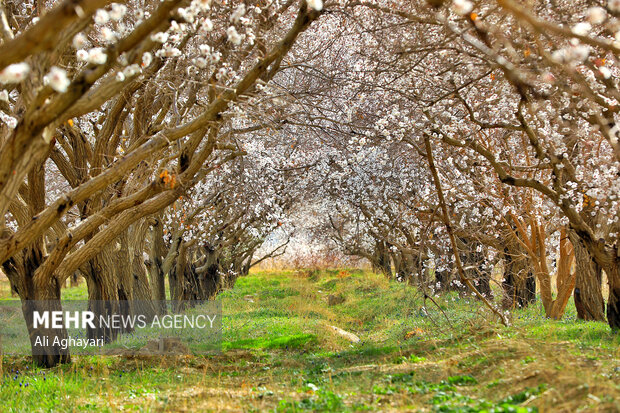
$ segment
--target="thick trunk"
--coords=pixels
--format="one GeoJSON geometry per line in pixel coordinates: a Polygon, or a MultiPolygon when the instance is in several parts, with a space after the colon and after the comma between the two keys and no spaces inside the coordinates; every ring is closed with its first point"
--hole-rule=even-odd
{"type": "MultiPolygon", "coordinates": [[[[209,255],[206,260],[207,264],[197,268],[195,264],[189,261],[193,259],[188,254],[187,249],[183,244],[180,249],[175,265],[170,272],[169,276],[171,292],[173,299],[177,305],[175,305],[175,311],[183,310],[184,305],[188,303],[194,304],[206,300],[212,299],[223,286],[220,276],[220,268],[215,253],[209,255]]],[[[227,278],[229,283],[230,278],[227,278]]]]}
{"type": "Polygon", "coordinates": [[[136,251],[133,256],[131,265],[132,269],[132,284],[134,301],[134,305],[137,306],[134,310],[137,314],[143,314],[150,320],[157,312],[155,304],[153,301],[153,293],[150,287],[146,268],[143,262],[143,258],[139,251],[136,251]]]}
{"type": "Polygon", "coordinates": [[[71,287],[75,287],[79,286],[81,279],[80,273],[76,271],[76,272],[73,273],[70,278],[70,285],[71,287]]]}
{"type": "Polygon", "coordinates": [[[601,288],[602,280],[602,272],[601,268],[594,260],[583,242],[577,234],[573,230],[569,230],[569,237],[575,252],[576,278],[574,293],[574,299],[578,318],[583,320],[596,321],[605,321],[605,306],[601,288]]]}
{"type": "Polygon", "coordinates": [[[391,260],[388,248],[384,242],[376,242],[374,254],[375,265],[379,270],[383,274],[390,279],[393,279],[391,264],[391,260]]]}
{"type": "Polygon", "coordinates": [[[166,299],[165,284],[165,278],[162,269],[162,263],[160,257],[156,257],[153,259],[152,257],[148,262],[147,266],[149,273],[150,283],[149,283],[152,287],[152,296],[153,300],[158,301],[163,301],[166,299]]]}
{"type": "Polygon", "coordinates": [[[536,284],[534,274],[525,254],[517,243],[513,241],[509,241],[506,245],[504,253],[504,275],[502,285],[504,292],[504,297],[501,304],[505,308],[523,308],[536,301],[536,284]]]}
{"type": "Polygon", "coordinates": [[[404,280],[404,274],[405,272],[404,268],[404,264],[402,260],[402,255],[397,252],[392,252],[390,253],[392,262],[394,267],[394,273],[397,280],[404,280]]]}
{"type": "Polygon", "coordinates": [[[446,257],[439,258],[440,262],[435,264],[435,268],[434,272],[435,280],[434,290],[437,292],[446,292],[450,290],[452,286],[451,284],[453,271],[453,267],[451,261],[446,262],[446,257]],[[442,268],[445,266],[447,268],[442,268]]]}
{"type": "Polygon", "coordinates": [[[156,308],[155,309],[158,314],[166,314],[165,302],[166,298],[165,283],[165,276],[163,268],[163,250],[164,252],[163,240],[164,234],[161,219],[157,218],[152,226],[152,232],[149,256],[149,259],[145,261],[150,279],[150,286],[152,290],[152,297],[156,304],[156,308]]]}
{"type": "Polygon", "coordinates": [[[425,282],[424,278],[421,274],[418,267],[418,263],[414,255],[399,251],[391,254],[394,265],[394,274],[397,280],[409,283],[412,283],[417,280],[420,285],[425,282]]]}
{"type": "Polygon", "coordinates": [[[254,253],[251,253],[248,257],[245,262],[242,266],[240,276],[247,276],[252,265],[252,260],[254,253]]]}
{"type": "Polygon", "coordinates": [[[620,269],[618,263],[618,259],[617,261],[605,269],[608,278],[609,286],[609,297],[607,305],[607,319],[609,324],[612,329],[616,330],[620,329],[620,269]]]}
{"type": "Polygon", "coordinates": [[[187,251],[184,243],[181,243],[175,265],[174,265],[169,273],[169,287],[171,299],[173,302],[173,311],[176,312],[183,310],[182,306],[182,302],[188,300],[188,286],[186,282],[187,264],[186,255],[187,251]]]}
{"type": "Polygon", "coordinates": [[[197,270],[198,277],[205,299],[211,299],[215,297],[220,290],[222,282],[220,272],[219,259],[219,255],[217,251],[208,247],[205,247],[206,253],[206,257],[204,265],[198,268],[197,270]]]}
{"type": "MultiPolygon", "coordinates": [[[[486,256],[486,250],[484,246],[477,242],[473,242],[460,238],[462,245],[461,261],[463,262],[466,277],[470,279],[478,291],[486,297],[491,299],[492,295],[490,284],[491,273],[489,269],[482,268],[484,267],[486,256]]],[[[461,290],[467,291],[467,289],[464,285],[461,290]]]]}
{"type": "Polygon", "coordinates": [[[24,252],[24,259],[19,262],[12,258],[3,263],[3,269],[10,281],[11,287],[19,296],[22,304],[22,310],[30,338],[33,361],[39,366],[49,368],[64,363],[70,363],[70,352],[68,348],[63,349],[60,343],[68,337],[67,331],[64,327],[60,329],[45,328],[41,326],[34,327],[34,312],[63,311],[60,300],[61,292],[61,287],[56,278],[51,278],[48,284],[42,285],[40,280],[34,279],[35,270],[42,264],[42,252],[36,248],[24,252]]]}
{"type": "MultiPolygon", "coordinates": [[[[119,287],[113,274],[108,272],[114,270],[106,264],[104,255],[108,251],[104,251],[89,261],[87,265],[88,270],[86,278],[88,290],[89,311],[93,311],[97,320],[101,316],[106,318],[111,315],[121,313],[119,298],[119,287]]],[[[89,328],[87,333],[88,339],[102,339],[106,343],[113,342],[121,331],[117,329],[96,323],[94,328],[89,328]]]]}
{"type": "Polygon", "coordinates": [[[50,287],[45,295],[45,300],[41,296],[35,301],[30,300],[26,301],[22,300],[22,308],[29,334],[31,344],[33,361],[39,366],[48,368],[53,367],[59,364],[71,362],[69,348],[63,348],[62,342],[68,338],[68,334],[66,328],[54,329],[40,326],[34,327],[34,311],[41,313],[55,311],[62,311],[60,299],[60,286],[50,287]]]}
{"type": "Polygon", "coordinates": [[[448,291],[449,284],[451,279],[449,271],[445,270],[435,270],[435,284],[434,288],[435,292],[444,292],[448,291]]]}

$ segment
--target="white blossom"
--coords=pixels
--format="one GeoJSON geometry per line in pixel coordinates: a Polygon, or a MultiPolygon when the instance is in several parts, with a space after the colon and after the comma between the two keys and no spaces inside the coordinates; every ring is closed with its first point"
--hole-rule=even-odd
{"type": "Polygon", "coordinates": [[[149,52],[147,52],[143,54],[142,59],[142,67],[147,67],[151,64],[152,60],[152,54],[149,52]]]}
{"type": "Polygon", "coordinates": [[[95,14],[94,19],[95,23],[101,25],[105,24],[110,20],[110,16],[108,12],[102,9],[99,9],[95,14]]]}
{"type": "Polygon", "coordinates": [[[116,76],[116,80],[120,82],[123,82],[126,78],[123,72],[117,72],[116,76]]]}
{"type": "Polygon", "coordinates": [[[227,34],[228,40],[232,43],[236,45],[240,44],[242,40],[242,36],[239,34],[234,26],[230,26],[227,30],[227,34]]]}
{"type": "Polygon", "coordinates": [[[115,21],[119,21],[123,18],[127,11],[127,7],[125,5],[121,4],[113,3],[111,6],[111,10],[109,13],[110,20],[111,19],[115,21]]]}
{"type": "Polygon", "coordinates": [[[219,52],[214,52],[210,57],[211,63],[215,64],[216,63],[221,59],[221,53],[219,52]]]}
{"type": "Polygon", "coordinates": [[[472,11],[473,7],[473,3],[467,0],[454,0],[452,6],[452,10],[457,14],[462,15],[466,15],[472,11]]]}
{"type": "Polygon", "coordinates": [[[309,7],[317,11],[321,11],[323,8],[323,1],[321,0],[307,0],[308,7],[309,7]]]}
{"type": "Polygon", "coordinates": [[[171,58],[181,56],[182,53],[181,52],[178,48],[171,47],[167,47],[163,49],[163,53],[162,56],[171,58]]]}
{"type": "Polygon", "coordinates": [[[108,54],[104,53],[104,49],[100,47],[95,47],[97,48],[93,48],[88,51],[88,57],[87,61],[92,64],[102,64],[106,63],[107,59],[107,55],[108,54]]]}
{"type": "Polygon", "coordinates": [[[220,80],[226,77],[227,73],[227,70],[224,68],[220,68],[217,73],[216,76],[217,79],[220,80]]]}
{"type": "Polygon", "coordinates": [[[604,22],[606,20],[607,16],[606,10],[600,7],[592,7],[587,10],[586,14],[588,22],[594,25],[600,24],[604,22]]]}
{"type": "Polygon", "coordinates": [[[231,16],[230,20],[235,23],[238,23],[240,18],[244,16],[246,12],[246,8],[244,4],[240,4],[231,16]]]}
{"type": "Polygon", "coordinates": [[[7,91],[6,90],[2,90],[1,92],[0,90],[0,101],[7,102],[9,102],[9,95],[7,91]]]}
{"type": "Polygon", "coordinates": [[[164,32],[158,32],[158,33],[151,35],[151,40],[157,42],[162,43],[164,43],[168,40],[169,36],[170,35],[164,32]]]}
{"type": "Polygon", "coordinates": [[[199,44],[199,49],[202,55],[210,55],[211,53],[211,48],[210,46],[205,44],[201,44],[200,46],[199,44]]]}
{"type": "Polygon", "coordinates": [[[590,31],[592,27],[591,27],[590,23],[586,22],[581,22],[577,24],[572,28],[572,32],[577,35],[581,35],[583,36],[587,35],[590,31]]]}
{"type": "Polygon", "coordinates": [[[17,119],[16,119],[12,117],[7,117],[7,119],[5,119],[5,122],[10,129],[14,129],[16,128],[18,123],[17,119]]]}
{"type": "Polygon", "coordinates": [[[111,29],[107,27],[102,27],[101,32],[103,38],[106,43],[113,43],[116,39],[116,33],[111,29]]]}
{"type": "Polygon", "coordinates": [[[123,73],[127,79],[128,78],[131,77],[141,72],[141,71],[140,67],[136,64],[134,64],[127,66],[123,71],[123,73]]]}
{"type": "Polygon", "coordinates": [[[194,14],[190,8],[179,8],[178,11],[179,15],[189,23],[193,23],[195,19],[195,18],[194,14]]]}
{"type": "Polygon", "coordinates": [[[599,68],[599,71],[603,77],[603,78],[608,79],[610,78],[612,74],[610,69],[604,66],[603,66],[599,68]]]}
{"type": "Polygon", "coordinates": [[[589,55],[590,51],[589,47],[585,45],[580,45],[573,47],[571,50],[571,55],[572,59],[578,62],[582,62],[586,60],[589,55]]]}
{"type": "Polygon", "coordinates": [[[620,12],[620,0],[609,0],[607,6],[610,11],[615,12],[620,12]]]}
{"type": "Polygon", "coordinates": [[[213,30],[213,24],[211,20],[207,18],[205,18],[201,26],[200,30],[205,33],[210,32],[213,30]]]}
{"type": "Polygon", "coordinates": [[[77,33],[73,38],[72,43],[74,48],[77,49],[82,49],[87,43],[87,37],[82,33],[77,33]]]}
{"type": "Polygon", "coordinates": [[[199,9],[203,11],[206,11],[210,9],[211,4],[212,0],[194,0],[192,4],[193,5],[199,9]]]}
{"type": "Polygon", "coordinates": [[[203,57],[199,57],[195,59],[194,58],[194,63],[197,67],[201,68],[205,68],[209,65],[208,64],[207,60],[203,57]]]}
{"type": "Polygon", "coordinates": [[[52,66],[49,73],[44,77],[44,82],[57,92],[62,93],[66,92],[71,82],[67,75],[65,70],[56,66],[52,66]]]}
{"type": "Polygon", "coordinates": [[[27,63],[24,62],[12,64],[4,68],[0,73],[0,82],[5,84],[10,83],[18,83],[24,80],[27,75],[30,71],[30,67],[27,63]]]}
{"type": "Polygon", "coordinates": [[[78,61],[82,62],[86,62],[88,59],[89,55],[88,51],[81,49],[83,50],[78,50],[76,53],[76,57],[78,61]]]}

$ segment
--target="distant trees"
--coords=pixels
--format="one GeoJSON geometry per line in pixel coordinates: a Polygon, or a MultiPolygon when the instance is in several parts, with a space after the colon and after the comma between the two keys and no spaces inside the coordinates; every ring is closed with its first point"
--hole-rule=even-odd
{"type": "Polygon", "coordinates": [[[430,136],[457,236],[459,253],[483,274],[501,260],[506,307],[524,306],[534,301],[538,283],[547,316],[559,318],[574,287],[579,318],[609,321],[611,328],[618,328],[618,162],[616,129],[616,48],[614,37],[618,10],[571,2],[557,2],[551,7],[536,3],[529,8],[512,2],[416,2],[416,14],[409,5],[379,2],[348,2],[345,8],[350,25],[333,29],[341,38],[331,51],[314,60],[307,84],[321,83],[322,102],[306,98],[313,130],[323,136],[328,148],[339,152],[328,162],[331,170],[324,194],[332,203],[330,216],[334,239],[345,252],[367,258],[375,268],[392,277],[392,270],[425,279],[420,263],[428,262],[438,278],[445,281],[444,268],[451,274],[451,250],[438,219],[435,194],[423,162],[423,137],[430,136]],[[610,290],[606,311],[601,288],[604,273],[610,290]],[[550,283],[554,272],[557,280],[555,298],[550,283]],[[568,28],[557,22],[572,22],[568,28]]]}
{"type": "MultiPolygon", "coordinates": [[[[420,13],[410,14],[410,8],[391,7],[380,2],[354,3],[360,30],[357,67],[367,68],[365,90],[374,88],[373,92],[381,102],[375,113],[380,115],[370,139],[375,145],[392,145],[394,137],[419,149],[422,136],[430,136],[438,155],[442,179],[459,183],[447,194],[452,211],[457,212],[459,200],[491,208],[494,231],[479,233],[478,237],[503,254],[508,296],[515,295],[520,306],[534,299],[529,279],[538,278],[548,316],[558,316],[550,307],[564,303],[566,291],[554,302],[548,289],[547,258],[541,259],[548,235],[552,235],[551,249],[563,251],[557,265],[565,273],[571,253],[566,250],[562,228],[567,225],[577,264],[575,296],[580,317],[600,320],[604,318],[601,290],[601,270],[607,275],[610,293],[607,305],[607,320],[612,328],[620,328],[618,292],[618,239],[619,205],[617,185],[619,174],[616,128],[616,44],[613,36],[617,22],[615,6],[589,8],[581,2],[557,2],[552,6],[535,3],[528,7],[510,1],[473,3],[462,1],[439,6],[439,1],[428,7],[419,4],[420,13]],[[540,225],[551,217],[558,219],[543,234],[540,225]],[[372,47],[378,38],[393,38],[381,48],[372,47]],[[523,209],[523,200],[537,194],[531,207],[523,209]]],[[[467,216],[466,220],[476,219],[485,208],[476,207],[477,214],[467,216]]]]}

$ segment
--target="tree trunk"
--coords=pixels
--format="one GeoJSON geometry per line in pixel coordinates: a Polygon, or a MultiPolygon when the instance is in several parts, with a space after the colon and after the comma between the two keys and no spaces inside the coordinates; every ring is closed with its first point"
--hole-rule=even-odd
{"type": "Polygon", "coordinates": [[[166,298],[165,285],[165,275],[163,271],[163,257],[164,253],[163,238],[164,237],[163,228],[160,217],[158,217],[152,225],[152,229],[149,259],[145,261],[149,273],[150,281],[150,285],[152,289],[152,297],[156,304],[156,312],[162,315],[166,313],[165,302],[166,298]]]}
{"type": "MultiPolygon", "coordinates": [[[[95,315],[96,320],[101,316],[106,318],[111,315],[121,313],[118,284],[113,274],[108,273],[114,270],[106,262],[105,255],[109,252],[104,250],[99,254],[89,261],[87,265],[88,271],[86,279],[88,287],[88,307],[95,315]]],[[[95,328],[88,328],[87,335],[89,339],[103,339],[104,343],[115,341],[121,330],[101,325],[97,322],[95,328]]]]}
{"type": "Polygon", "coordinates": [[[587,248],[579,236],[571,229],[569,232],[569,238],[573,246],[575,254],[576,274],[576,280],[574,292],[574,299],[578,318],[583,320],[594,321],[605,321],[605,306],[601,288],[602,280],[602,272],[601,268],[593,259],[587,248]]]}
{"type": "Polygon", "coordinates": [[[420,286],[425,282],[424,278],[421,274],[417,265],[416,257],[412,254],[400,251],[398,251],[393,254],[392,255],[394,263],[395,276],[397,280],[409,283],[410,284],[417,280],[420,286]],[[397,269],[396,261],[398,261],[398,267],[397,269]]]}
{"type": "Polygon", "coordinates": [[[202,288],[205,299],[211,299],[217,295],[221,287],[221,281],[218,252],[208,246],[205,246],[206,259],[204,265],[201,267],[196,269],[202,288]]]}
{"type": "Polygon", "coordinates": [[[187,250],[184,243],[181,241],[178,254],[175,265],[171,269],[169,273],[169,284],[170,296],[173,303],[173,311],[178,312],[183,310],[182,306],[182,302],[187,300],[185,273],[187,272],[187,262],[186,258],[187,250]]]}
{"type": "Polygon", "coordinates": [[[450,253],[451,255],[451,248],[446,256],[439,256],[439,263],[436,262],[434,272],[435,277],[435,281],[434,290],[437,292],[446,292],[451,289],[451,285],[453,269],[452,264],[448,258],[447,258],[450,253]],[[446,261],[447,261],[445,265],[447,268],[443,270],[437,269],[446,261]]]}
{"type": "Polygon", "coordinates": [[[403,277],[404,270],[403,269],[403,264],[401,255],[397,252],[390,252],[391,259],[394,267],[394,272],[396,279],[402,279],[403,277]]]}
{"type": "Polygon", "coordinates": [[[36,247],[23,252],[23,259],[19,260],[12,258],[3,263],[3,269],[9,279],[12,290],[16,292],[20,298],[24,317],[29,335],[31,345],[33,361],[41,367],[49,368],[64,363],[71,363],[69,348],[63,349],[60,343],[64,339],[68,338],[68,333],[64,327],[60,329],[45,328],[40,326],[34,327],[34,311],[42,312],[51,311],[63,311],[60,300],[61,292],[61,287],[56,278],[52,278],[48,285],[40,285],[34,277],[35,272],[42,262],[42,252],[36,247]],[[44,338],[48,340],[37,342],[37,338],[44,338]]]}
{"type": "Polygon", "coordinates": [[[73,273],[70,278],[70,285],[71,287],[75,287],[79,286],[81,279],[80,280],[80,275],[78,271],[77,271],[73,273]]]}
{"type": "Polygon", "coordinates": [[[134,305],[135,305],[134,312],[138,314],[142,314],[146,316],[148,320],[151,320],[157,313],[156,307],[153,301],[153,294],[150,287],[146,268],[143,262],[143,258],[139,251],[134,251],[131,267],[132,267],[132,274],[134,305]]]}
{"type": "Polygon", "coordinates": [[[525,254],[514,240],[509,240],[506,244],[504,252],[504,275],[502,285],[504,292],[504,297],[502,303],[503,308],[523,308],[536,301],[536,287],[535,276],[525,254]]]}
{"type": "MultiPolygon", "coordinates": [[[[486,297],[491,299],[492,295],[490,284],[491,273],[489,269],[483,269],[482,266],[484,264],[486,256],[485,252],[486,250],[484,246],[478,242],[473,241],[473,242],[463,238],[457,238],[462,242],[461,251],[463,252],[461,255],[461,260],[463,263],[466,277],[470,279],[478,291],[486,297]]],[[[467,289],[464,285],[460,290],[467,291],[467,289]]]]}
{"type": "Polygon", "coordinates": [[[620,330],[620,270],[617,259],[613,264],[606,268],[606,273],[608,278],[609,288],[609,297],[607,305],[607,319],[610,326],[613,330],[620,330]]]}
{"type": "Polygon", "coordinates": [[[45,295],[46,299],[41,301],[41,297],[35,301],[30,300],[26,301],[22,300],[22,308],[30,338],[33,360],[38,366],[49,368],[64,363],[70,363],[70,355],[69,348],[62,348],[62,341],[68,338],[67,330],[63,327],[59,329],[47,328],[40,326],[34,327],[34,311],[40,312],[62,311],[60,299],[60,286],[51,287],[45,295]]]}
{"type": "Polygon", "coordinates": [[[387,277],[391,280],[393,278],[391,264],[391,260],[389,252],[387,247],[385,243],[377,240],[375,247],[374,256],[376,261],[375,264],[379,270],[387,277]]]}
{"type": "Polygon", "coordinates": [[[576,275],[571,269],[574,258],[574,249],[568,239],[568,234],[566,229],[561,230],[558,255],[556,269],[556,285],[558,293],[556,298],[552,303],[550,311],[547,316],[553,319],[559,320],[563,317],[567,304],[574,290],[576,279],[576,275]]]}

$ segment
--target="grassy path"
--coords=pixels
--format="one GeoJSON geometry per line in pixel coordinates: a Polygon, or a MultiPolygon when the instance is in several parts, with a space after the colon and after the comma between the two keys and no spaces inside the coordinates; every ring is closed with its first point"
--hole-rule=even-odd
{"type": "MultiPolygon", "coordinates": [[[[27,360],[4,357],[0,397],[3,411],[189,411],[207,410],[254,411],[383,411],[402,410],[460,412],[489,411],[620,411],[620,337],[609,332],[605,324],[576,322],[572,307],[562,323],[544,320],[538,307],[514,313],[513,326],[507,329],[486,320],[488,316],[479,303],[450,294],[435,299],[446,315],[429,302],[425,304],[417,289],[389,282],[377,275],[353,271],[337,271],[326,273],[261,272],[240,280],[234,290],[223,293],[221,297],[225,317],[223,351],[219,356],[150,358],[124,357],[75,357],[74,364],[45,371],[34,369],[27,360]],[[353,343],[330,328],[335,326],[359,336],[361,343],[353,343]],[[330,294],[332,301],[345,300],[337,305],[327,305],[330,294]]],[[[85,292],[80,288],[65,291],[75,299],[85,292]]]]}

